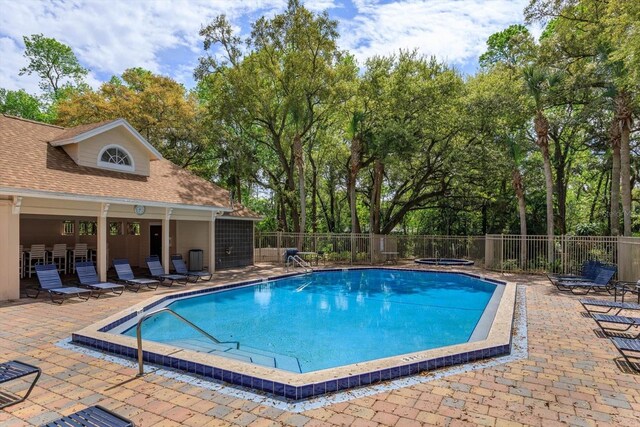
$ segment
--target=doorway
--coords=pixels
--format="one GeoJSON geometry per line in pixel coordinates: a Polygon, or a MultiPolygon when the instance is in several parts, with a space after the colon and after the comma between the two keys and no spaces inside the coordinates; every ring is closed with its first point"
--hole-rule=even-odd
{"type": "Polygon", "coordinates": [[[149,252],[150,256],[157,256],[162,259],[162,225],[150,225],[150,243],[149,252]]]}

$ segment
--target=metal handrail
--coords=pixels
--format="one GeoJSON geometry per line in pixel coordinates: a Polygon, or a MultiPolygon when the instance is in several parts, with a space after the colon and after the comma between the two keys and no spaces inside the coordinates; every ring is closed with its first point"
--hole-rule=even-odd
{"type": "Polygon", "coordinates": [[[297,255],[290,255],[287,259],[287,272],[290,260],[294,266],[297,265],[302,268],[307,272],[314,271],[309,263],[305,261],[297,255]]]}
{"type": "Polygon", "coordinates": [[[239,342],[235,341],[225,342],[219,340],[196,325],[167,307],[165,307],[160,309],[150,312],[143,316],[138,320],[136,328],[137,346],[137,352],[139,368],[138,376],[143,376],[143,359],[142,342],[141,329],[143,321],[160,313],[167,312],[190,326],[216,344],[227,344],[232,343],[236,344],[236,349],[239,349],[239,342]]]}

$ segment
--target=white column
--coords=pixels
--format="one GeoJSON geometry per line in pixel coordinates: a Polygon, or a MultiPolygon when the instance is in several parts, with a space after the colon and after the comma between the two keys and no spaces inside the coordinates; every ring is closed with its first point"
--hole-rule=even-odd
{"type": "Polygon", "coordinates": [[[105,282],[107,281],[108,260],[107,259],[107,227],[109,204],[102,202],[100,212],[97,218],[97,270],[100,281],[105,282]]]}
{"type": "Polygon", "coordinates": [[[162,221],[162,263],[166,274],[168,274],[170,267],[170,220],[172,213],[173,208],[166,208],[165,215],[162,221]]]}
{"type": "Polygon", "coordinates": [[[0,237],[0,269],[0,301],[19,299],[20,295],[19,252],[19,248],[20,234],[19,230],[20,222],[20,206],[22,198],[18,197],[13,200],[0,200],[0,237]]]}

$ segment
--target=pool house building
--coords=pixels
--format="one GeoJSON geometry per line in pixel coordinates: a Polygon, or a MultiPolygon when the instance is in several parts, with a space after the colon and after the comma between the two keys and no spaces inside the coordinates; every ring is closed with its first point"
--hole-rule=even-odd
{"type": "Polygon", "coordinates": [[[168,161],[125,120],[120,119],[70,128],[65,128],[0,114],[0,263],[0,301],[20,298],[20,278],[33,276],[34,264],[55,260],[62,271],[71,271],[75,261],[92,259],[95,263],[101,280],[106,280],[111,261],[116,258],[127,258],[132,266],[143,266],[145,257],[156,254],[166,270],[170,267],[170,256],[178,254],[188,261],[191,255],[199,267],[211,271],[253,264],[254,223],[260,217],[242,206],[232,203],[228,191],[168,161]]]}

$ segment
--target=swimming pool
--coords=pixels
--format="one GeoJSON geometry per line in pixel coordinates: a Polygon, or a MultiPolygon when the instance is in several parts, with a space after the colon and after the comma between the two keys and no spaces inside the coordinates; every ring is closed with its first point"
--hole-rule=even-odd
{"type": "Polygon", "coordinates": [[[137,348],[132,328],[142,317],[165,307],[180,313],[205,329],[221,341],[234,341],[217,347],[190,331],[176,327],[177,323],[159,313],[143,326],[145,362],[169,367],[290,399],[298,400],[457,364],[465,363],[509,353],[516,284],[459,272],[433,272],[392,268],[362,268],[314,272],[309,275],[292,275],[181,291],[166,295],[158,295],[73,334],[73,342],[132,358],[136,358],[137,348]]]}
{"type": "MultiPolygon", "coordinates": [[[[142,326],[142,335],[144,339],[215,354],[295,372],[309,372],[402,354],[468,342],[497,286],[493,283],[467,276],[429,272],[399,271],[378,269],[319,272],[201,296],[192,297],[171,303],[168,307],[218,339],[229,344],[221,345],[212,343],[195,330],[166,313],[145,320],[142,326]]],[[[133,326],[124,333],[135,338],[137,329],[133,326]]]]}

